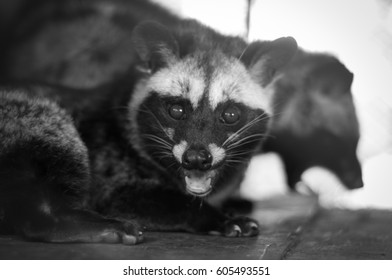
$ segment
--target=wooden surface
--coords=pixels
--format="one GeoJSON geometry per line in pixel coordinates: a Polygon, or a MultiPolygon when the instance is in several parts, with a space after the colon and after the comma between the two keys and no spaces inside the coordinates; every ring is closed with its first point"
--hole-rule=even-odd
{"type": "Polygon", "coordinates": [[[0,236],[0,259],[392,259],[392,212],[382,211],[361,211],[327,210],[319,209],[314,198],[304,197],[296,195],[281,197],[260,203],[256,207],[253,216],[263,225],[261,233],[258,237],[250,238],[228,238],[213,236],[205,236],[181,233],[145,233],[145,242],[135,246],[130,246],[103,244],[48,244],[24,241],[12,236],[0,236]]]}

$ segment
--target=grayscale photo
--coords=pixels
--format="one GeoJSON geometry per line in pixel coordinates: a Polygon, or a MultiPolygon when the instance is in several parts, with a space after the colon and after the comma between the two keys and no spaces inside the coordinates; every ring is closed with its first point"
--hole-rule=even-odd
{"type": "MultiPolygon", "coordinates": [[[[386,0],[109,0],[0,0],[0,260],[392,260],[392,0],[386,0]]],[[[244,275],[247,267],[238,267],[238,273],[225,268],[218,271],[223,275],[244,275]]],[[[251,270],[253,276],[269,275],[268,267],[251,270]]],[[[130,267],[124,270],[124,275],[141,275],[130,267]]]]}

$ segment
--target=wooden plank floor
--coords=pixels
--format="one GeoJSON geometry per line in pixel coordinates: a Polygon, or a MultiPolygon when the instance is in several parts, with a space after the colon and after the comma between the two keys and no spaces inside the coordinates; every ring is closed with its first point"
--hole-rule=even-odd
{"type": "Polygon", "coordinates": [[[323,211],[319,213],[308,226],[305,227],[302,234],[299,238],[297,247],[285,256],[289,259],[377,259],[375,260],[385,259],[392,260],[392,212],[386,211],[345,211],[341,210],[323,211]]]}
{"type": "Polygon", "coordinates": [[[130,246],[103,244],[50,244],[27,242],[12,236],[0,236],[0,259],[392,259],[392,212],[382,211],[363,211],[323,210],[319,209],[314,198],[304,197],[296,195],[281,197],[260,203],[255,208],[253,215],[262,225],[262,232],[258,237],[250,238],[228,238],[213,236],[205,236],[181,233],[145,233],[145,242],[136,246],[130,246]]]}

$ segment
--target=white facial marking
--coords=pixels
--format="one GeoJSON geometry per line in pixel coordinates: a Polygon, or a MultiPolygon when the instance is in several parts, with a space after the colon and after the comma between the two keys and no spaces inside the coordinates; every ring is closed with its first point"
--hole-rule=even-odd
{"type": "Polygon", "coordinates": [[[179,163],[182,163],[182,157],[187,148],[188,145],[186,141],[182,140],[179,144],[174,145],[173,150],[172,148],[172,153],[179,163]]]}
{"type": "Polygon", "coordinates": [[[164,128],[165,133],[172,141],[174,136],[175,130],[173,128],[164,128]]]}
{"type": "Polygon", "coordinates": [[[160,70],[153,75],[151,77],[148,84],[149,91],[154,91],[158,93],[162,96],[178,96],[189,99],[193,107],[196,108],[203,95],[205,87],[206,87],[204,73],[197,65],[197,60],[194,58],[187,58],[160,70]]]}
{"type": "MultiPolygon", "coordinates": [[[[191,102],[193,108],[196,109],[205,92],[208,91],[209,102],[212,109],[215,110],[218,104],[231,100],[245,105],[254,109],[261,109],[270,114],[272,110],[270,105],[271,101],[270,93],[272,92],[270,85],[263,89],[257,82],[253,80],[249,72],[241,62],[234,58],[229,58],[219,52],[215,52],[208,61],[213,70],[211,76],[207,77],[203,67],[199,66],[206,59],[203,53],[198,53],[180,60],[174,59],[170,61],[170,65],[157,71],[157,72],[142,79],[136,84],[129,103],[130,135],[132,145],[146,157],[149,158],[143,151],[136,118],[141,105],[148,97],[151,92],[155,92],[161,96],[170,96],[186,98],[191,102]],[[210,80],[210,84],[206,83],[210,80]]],[[[169,137],[173,134],[169,131],[166,131],[169,137]]]]}
{"type": "Polygon", "coordinates": [[[212,76],[209,93],[209,102],[214,110],[220,102],[221,103],[231,100],[244,104],[251,108],[258,109],[262,109],[268,113],[271,113],[270,102],[267,89],[263,88],[255,81],[251,77],[249,73],[244,66],[237,60],[224,58],[220,63],[219,67],[217,67],[212,76]]]}
{"type": "Polygon", "coordinates": [[[213,143],[214,144],[209,144],[208,147],[212,156],[213,159],[212,164],[213,166],[221,161],[225,158],[226,154],[224,149],[220,147],[213,143]]]}

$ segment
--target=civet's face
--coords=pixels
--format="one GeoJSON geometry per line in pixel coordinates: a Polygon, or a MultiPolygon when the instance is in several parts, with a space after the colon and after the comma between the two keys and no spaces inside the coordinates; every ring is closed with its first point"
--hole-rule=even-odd
{"type": "Polygon", "coordinates": [[[159,48],[160,60],[160,67],[145,77],[137,86],[130,104],[131,120],[134,119],[134,127],[140,137],[139,142],[146,154],[168,168],[183,181],[184,190],[190,194],[202,197],[211,193],[219,180],[230,175],[241,165],[246,163],[267,132],[269,117],[271,113],[267,79],[254,77],[267,71],[269,76],[270,72],[267,68],[266,58],[256,60],[257,70],[253,70],[238,58],[227,56],[218,50],[193,52],[180,58],[173,54],[174,50],[163,49],[161,44],[159,48]]]}

